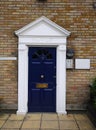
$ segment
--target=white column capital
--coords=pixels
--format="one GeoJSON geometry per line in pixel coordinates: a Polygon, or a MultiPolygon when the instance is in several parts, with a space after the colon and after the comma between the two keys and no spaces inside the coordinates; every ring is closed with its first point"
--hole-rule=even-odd
{"type": "Polygon", "coordinates": [[[21,51],[25,51],[29,48],[24,44],[19,44],[18,46],[18,50],[21,51]]]}
{"type": "Polygon", "coordinates": [[[58,47],[59,51],[66,51],[66,45],[59,45],[58,47]]]}

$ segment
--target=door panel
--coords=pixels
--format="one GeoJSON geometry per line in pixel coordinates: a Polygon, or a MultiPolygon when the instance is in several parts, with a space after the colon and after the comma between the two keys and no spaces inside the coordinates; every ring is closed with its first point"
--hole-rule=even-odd
{"type": "Polygon", "coordinates": [[[49,48],[33,47],[34,48],[29,48],[29,78],[28,85],[28,111],[31,112],[55,112],[56,110],[56,78],[53,77],[56,75],[56,49],[54,48],[49,48]]]}

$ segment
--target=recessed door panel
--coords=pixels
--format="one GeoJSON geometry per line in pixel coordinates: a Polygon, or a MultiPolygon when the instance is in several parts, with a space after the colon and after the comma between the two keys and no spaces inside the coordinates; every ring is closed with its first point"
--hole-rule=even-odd
{"type": "Polygon", "coordinates": [[[29,73],[28,90],[28,111],[31,112],[55,112],[56,110],[56,48],[33,47],[31,48],[29,48],[29,73]]]}

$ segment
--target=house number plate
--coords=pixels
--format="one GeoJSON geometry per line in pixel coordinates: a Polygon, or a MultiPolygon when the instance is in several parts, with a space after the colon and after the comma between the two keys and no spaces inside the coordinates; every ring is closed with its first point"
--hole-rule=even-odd
{"type": "Polygon", "coordinates": [[[37,83],[36,86],[36,88],[48,88],[48,84],[46,83],[37,83]]]}

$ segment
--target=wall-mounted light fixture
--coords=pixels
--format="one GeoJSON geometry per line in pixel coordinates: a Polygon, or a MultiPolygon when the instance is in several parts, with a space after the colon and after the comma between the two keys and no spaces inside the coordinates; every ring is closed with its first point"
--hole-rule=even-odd
{"type": "Polygon", "coordinates": [[[74,55],[74,50],[70,48],[71,49],[67,49],[66,55],[68,59],[72,59],[74,55]]]}

